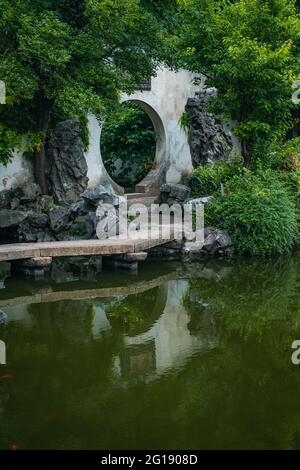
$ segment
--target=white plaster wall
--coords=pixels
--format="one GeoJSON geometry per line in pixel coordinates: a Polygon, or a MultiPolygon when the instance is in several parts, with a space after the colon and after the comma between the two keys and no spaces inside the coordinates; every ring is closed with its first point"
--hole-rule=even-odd
{"type": "MultiPolygon", "coordinates": [[[[195,96],[196,88],[193,83],[193,75],[186,71],[173,72],[165,68],[160,68],[157,72],[157,76],[152,79],[151,91],[139,91],[130,96],[122,95],[120,101],[133,100],[138,100],[150,106],[154,111],[152,118],[158,127],[163,126],[164,132],[159,131],[160,137],[164,141],[159,143],[156,158],[158,166],[166,163],[167,172],[166,177],[167,182],[178,183],[181,178],[192,170],[192,162],[187,137],[178,123],[185,109],[187,98],[195,96]]],[[[100,148],[101,126],[96,117],[91,115],[89,121],[90,144],[86,156],[88,167],[89,186],[94,186],[102,181],[110,180],[118,192],[122,192],[120,187],[113,182],[107,173],[102,160],[100,148]]],[[[32,165],[18,154],[16,154],[11,164],[6,167],[0,164],[0,190],[7,189],[22,184],[33,179],[33,170],[32,165]]]]}
{"type": "Polygon", "coordinates": [[[86,157],[88,165],[88,171],[89,185],[94,186],[102,180],[105,175],[105,169],[102,160],[100,152],[100,146],[101,128],[99,123],[95,116],[91,115],[88,117],[89,137],[90,141],[88,149],[86,153],[86,157]]]}
{"type": "MultiPolygon", "coordinates": [[[[187,136],[181,127],[179,121],[184,111],[188,98],[195,96],[196,88],[193,82],[193,75],[186,71],[173,72],[165,68],[160,68],[157,72],[157,76],[152,78],[151,91],[138,91],[131,95],[123,94],[120,99],[121,102],[130,100],[144,103],[152,108],[154,112],[151,117],[156,128],[162,124],[165,132],[159,132],[159,138],[165,141],[159,143],[163,149],[157,152],[156,159],[158,165],[166,163],[167,169],[166,181],[172,183],[178,183],[181,178],[192,171],[192,161],[187,136]]],[[[89,185],[93,186],[107,178],[107,173],[102,162],[100,146],[101,128],[100,124],[94,116],[90,116],[89,120],[90,146],[86,154],[89,169],[88,176],[90,180],[89,185]]]]}
{"type": "Polygon", "coordinates": [[[0,191],[22,185],[29,181],[33,181],[33,167],[32,163],[24,158],[21,153],[15,152],[11,163],[6,167],[0,163],[0,191]]]}
{"type": "Polygon", "coordinates": [[[157,76],[152,78],[151,91],[139,91],[129,96],[123,95],[121,101],[132,100],[138,100],[143,101],[152,107],[160,117],[164,126],[166,138],[166,152],[165,159],[168,169],[166,177],[168,183],[178,183],[182,177],[191,172],[193,168],[187,136],[181,127],[179,121],[184,111],[188,98],[194,97],[197,89],[193,82],[194,75],[187,71],[183,70],[178,72],[174,72],[166,68],[160,68],[157,72],[157,76]]]}

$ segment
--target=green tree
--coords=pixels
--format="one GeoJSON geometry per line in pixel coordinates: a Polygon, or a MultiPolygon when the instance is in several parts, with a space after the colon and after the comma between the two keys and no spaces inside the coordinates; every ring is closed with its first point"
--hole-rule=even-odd
{"type": "Polygon", "coordinates": [[[5,81],[7,89],[7,105],[0,108],[0,161],[6,163],[11,155],[12,141],[19,142],[19,136],[27,135],[27,144],[34,154],[36,178],[43,191],[47,193],[47,184],[45,174],[45,144],[47,136],[57,120],[69,117],[77,117],[83,121],[90,112],[100,117],[117,102],[120,91],[131,92],[136,84],[154,73],[157,65],[157,59],[163,44],[165,26],[155,14],[138,0],[79,0],[75,2],[70,0],[2,0],[0,14],[0,79],[5,81]]]}
{"type": "Polygon", "coordinates": [[[178,16],[177,30],[172,42],[174,62],[179,66],[183,66],[197,73],[202,73],[208,77],[207,86],[217,86],[219,93],[214,103],[215,113],[238,122],[235,131],[242,143],[242,150],[246,165],[250,163],[252,153],[264,143],[282,137],[293,124],[292,114],[291,85],[300,73],[299,51],[300,29],[300,20],[294,0],[179,0],[181,10],[178,16]]]}

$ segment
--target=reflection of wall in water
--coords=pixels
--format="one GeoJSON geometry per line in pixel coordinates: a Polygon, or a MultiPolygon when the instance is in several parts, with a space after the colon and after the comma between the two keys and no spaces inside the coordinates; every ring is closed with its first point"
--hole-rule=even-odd
{"type": "Polygon", "coordinates": [[[183,305],[183,300],[189,286],[189,282],[185,280],[176,280],[168,283],[168,287],[166,304],[163,312],[151,329],[144,333],[133,337],[125,336],[125,349],[115,363],[116,368],[124,377],[150,374],[151,368],[147,359],[144,363],[144,368],[142,368],[143,360],[138,358],[143,357],[143,348],[149,345],[154,345],[156,375],[162,374],[168,370],[182,367],[192,355],[198,351],[203,351],[210,350],[216,347],[218,343],[218,337],[214,338],[210,331],[202,330],[200,334],[191,334],[189,327],[190,317],[183,305]],[[128,354],[131,360],[127,363],[125,368],[123,357],[128,354]],[[137,370],[128,370],[129,363],[133,369],[138,362],[138,366],[137,370]],[[137,357],[136,362],[132,359],[135,353],[137,357]]]}
{"type": "MultiPolygon", "coordinates": [[[[208,351],[217,347],[220,329],[215,317],[214,307],[203,303],[196,292],[194,302],[197,308],[196,317],[191,317],[184,307],[184,298],[186,294],[193,299],[193,291],[189,290],[189,280],[175,280],[161,285],[155,295],[155,301],[153,311],[146,317],[152,319],[150,323],[144,322],[144,329],[135,334],[122,336],[122,345],[118,356],[115,360],[115,371],[124,377],[149,376],[160,375],[171,369],[176,369],[184,366],[190,357],[199,351],[208,351]]],[[[9,306],[5,308],[9,321],[21,321],[24,326],[30,328],[34,326],[55,334],[60,333],[62,337],[82,342],[101,336],[104,332],[113,328],[106,313],[115,303],[120,301],[120,297],[77,301],[66,301],[44,304],[9,306]]]]}
{"type": "Polygon", "coordinates": [[[22,304],[18,305],[5,307],[5,312],[8,318],[9,323],[10,322],[16,322],[21,321],[23,326],[30,327],[34,324],[33,323],[32,318],[29,311],[29,305],[23,305],[22,304]]]}
{"type": "Polygon", "coordinates": [[[94,302],[94,308],[93,310],[94,314],[92,326],[92,334],[94,338],[98,336],[103,332],[110,329],[111,327],[110,323],[106,315],[106,309],[110,307],[110,306],[118,300],[112,298],[109,302],[109,300],[105,301],[94,302]]]}
{"type": "Polygon", "coordinates": [[[81,319],[85,321],[88,309],[92,315],[91,330],[91,336],[95,338],[104,331],[111,328],[105,312],[117,299],[102,299],[101,301],[93,300],[84,300],[76,301],[76,308],[74,308],[74,301],[62,301],[59,303],[47,303],[22,305],[6,306],[5,309],[9,322],[22,322],[22,326],[29,328],[40,326],[43,319],[43,327],[45,321],[50,322],[47,329],[50,329],[53,323],[53,328],[57,328],[58,324],[64,323],[61,325],[65,331],[66,337],[70,326],[76,327],[78,323],[79,329],[79,333],[83,340],[84,336],[79,323],[81,319]]]}
{"type": "Polygon", "coordinates": [[[156,368],[155,342],[153,338],[152,340],[142,344],[133,345],[124,349],[120,355],[120,368],[124,377],[132,377],[146,374],[154,372],[156,368]]]}
{"type": "Polygon", "coordinates": [[[6,363],[6,345],[4,341],[0,340],[0,365],[5,365],[6,363]]]}

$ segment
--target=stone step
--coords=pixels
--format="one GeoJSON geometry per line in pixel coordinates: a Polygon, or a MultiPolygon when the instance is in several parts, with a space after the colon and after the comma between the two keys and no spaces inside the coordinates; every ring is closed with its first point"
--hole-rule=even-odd
{"type": "Polygon", "coordinates": [[[141,198],[145,197],[145,193],[129,193],[124,195],[126,196],[128,200],[132,199],[136,199],[141,197],[141,198]]]}
{"type": "Polygon", "coordinates": [[[140,204],[145,206],[149,209],[151,205],[154,204],[157,198],[157,196],[147,196],[143,195],[141,196],[128,198],[128,207],[129,207],[133,204],[140,204]]]}

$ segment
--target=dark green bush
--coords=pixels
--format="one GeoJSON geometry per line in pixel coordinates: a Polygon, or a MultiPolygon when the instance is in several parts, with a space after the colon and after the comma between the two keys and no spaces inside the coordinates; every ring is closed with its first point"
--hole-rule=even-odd
{"type": "Polygon", "coordinates": [[[291,190],[295,193],[297,200],[298,205],[300,208],[300,137],[297,137],[286,142],[276,150],[275,154],[276,158],[276,162],[275,167],[279,172],[280,179],[288,185],[291,190]]]}
{"type": "Polygon", "coordinates": [[[298,216],[294,198],[291,193],[273,170],[261,171],[255,174],[248,170],[244,169],[243,176],[234,176],[227,184],[225,190],[225,196],[216,196],[211,204],[207,208],[208,221],[228,231],[236,251],[242,254],[261,255],[267,255],[286,252],[292,247],[299,235],[298,216]]]}
{"type": "Polygon", "coordinates": [[[226,183],[232,176],[241,172],[242,167],[241,160],[237,159],[227,162],[221,161],[211,165],[201,166],[197,167],[187,179],[187,185],[191,188],[193,197],[201,197],[211,195],[221,190],[221,185],[226,183]]]}
{"type": "Polygon", "coordinates": [[[286,142],[276,151],[277,157],[277,168],[280,170],[287,171],[296,172],[300,173],[300,137],[297,137],[286,142]]]}
{"type": "Polygon", "coordinates": [[[280,179],[284,182],[295,195],[296,200],[297,204],[297,207],[300,208],[300,172],[290,171],[281,171],[279,174],[280,179]]]}
{"type": "Polygon", "coordinates": [[[76,224],[73,230],[74,235],[81,237],[86,235],[88,231],[86,224],[83,222],[81,222],[76,224]]]}

